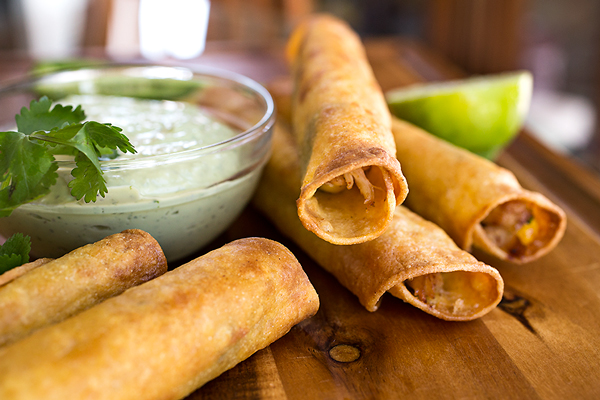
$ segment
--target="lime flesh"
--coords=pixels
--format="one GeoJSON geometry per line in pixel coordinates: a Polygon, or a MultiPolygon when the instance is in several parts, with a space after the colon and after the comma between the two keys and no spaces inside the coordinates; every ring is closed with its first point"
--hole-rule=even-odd
{"type": "Polygon", "coordinates": [[[392,90],[385,94],[391,113],[397,117],[412,123],[431,133],[456,145],[488,158],[494,158],[515,136],[519,132],[529,109],[533,84],[532,75],[525,71],[474,77],[461,80],[420,84],[392,90]]]}

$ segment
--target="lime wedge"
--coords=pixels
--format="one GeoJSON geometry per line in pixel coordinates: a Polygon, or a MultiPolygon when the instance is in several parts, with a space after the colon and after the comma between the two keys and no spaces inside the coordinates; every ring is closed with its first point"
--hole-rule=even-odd
{"type": "Polygon", "coordinates": [[[386,93],[386,98],[392,114],[456,145],[488,158],[493,159],[518,133],[528,112],[532,94],[533,80],[531,73],[524,71],[481,76],[460,80],[419,84],[392,90],[386,93]]]}

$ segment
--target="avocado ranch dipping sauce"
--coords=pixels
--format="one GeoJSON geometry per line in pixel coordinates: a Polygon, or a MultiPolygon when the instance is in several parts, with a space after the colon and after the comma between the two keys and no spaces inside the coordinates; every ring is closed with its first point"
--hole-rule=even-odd
{"type": "Polygon", "coordinates": [[[217,117],[195,104],[177,101],[139,99],[99,95],[72,95],[58,101],[64,105],[81,105],[88,119],[121,127],[138,153],[111,155],[100,160],[109,191],[103,199],[100,195],[96,202],[86,203],[71,196],[68,185],[74,163],[69,160],[60,160],[59,178],[49,194],[35,202],[23,205],[2,221],[2,234],[7,237],[14,232],[22,232],[31,236],[34,256],[58,257],[75,248],[129,228],[137,228],[147,231],[160,243],[168,260],[172,261],[192,254],[217,236],[237,217],[252,195],[268,152],[248,166],[248,157],[257,157],[257,147],[248,148],[245,141],[235,141],[211,150],[210,145],[231,139],[252,126],[236,126],[217,117]],[[207,147],[202,155],[198,157],[198,148],[207,147]]]}

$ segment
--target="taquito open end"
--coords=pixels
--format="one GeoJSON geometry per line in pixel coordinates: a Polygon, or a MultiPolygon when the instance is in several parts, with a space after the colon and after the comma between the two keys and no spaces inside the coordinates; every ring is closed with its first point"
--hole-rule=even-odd
{"type": "Polygon", "coordinates": [[[563,210],[538,193],[523,190],[520,194],[509,196],[488,209],[485,214],[473,228],[472,236],[473,240],[473,245],[501,259],[520,264],[526,263],[542,257],[554,248],[562,238],[566,229],[566,216],[563,210]]]}
{"type": "Polygon", "coordinates": [[[481,317],[495,308],[502,298],[504,283],[499,273],[494,269],[480,262],[475,268],[443,272],[436,272],[418,275],[406,280],[389,290],[391,294],[420,309],[443,320],[454,321],[464,321],[473,320],[481,317]]]}
{"type": "Polygon", "coordinates": [[[300,195],[297,201],[298,215],[304,226],[321,238],[333,244],[344,245],[356,244],[371,240],[382,234],[392,220],[397,201],[396,194],[402,192],[401,202],[406,195],[406,183],[402,179],[403,187],[399,182],[398,178],[393,176],[385,166],[371,164],[367,161],[361,164],[349,165],[321,176],[302,188],[300,195]],[[360,170],[362,175],[359,179],[366,179],[371,187],[371,193],[366,196],[360,182],[351,182],[356,170],[360,170]],[[337,178],[341,178],[348,185],[338,190],[324,190],[323,186],[337,178]]]}

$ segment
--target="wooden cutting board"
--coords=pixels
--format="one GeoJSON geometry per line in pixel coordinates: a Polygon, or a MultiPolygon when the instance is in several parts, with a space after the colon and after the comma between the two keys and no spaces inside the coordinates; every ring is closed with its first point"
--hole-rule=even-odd
{"type": "MultiPolygon", "coordinates": [[[[385,295],[378,311],[372,313],[365,310],[354,296],[292,243],[277,232],[268,221],[250,207],[220,240],[224,242],[246,236],[262,236],[280,241],[295,253],[321,297],[321,308],[316,315],[293,328],[287,335],[192,394],[189,399],[438,399],[474,398],[563,399],[567,398],[590,399],[600,398],[600,181],[598,177],[563,157],[550,152],[525,132],[510,147],[499,159],[499,163],[513,171],[524,187],[542,192],[566,210],[569,220],[565,237],[555,250],[540,260],[526,265],[512,265],[475,252],[476,257],[498,269],[505,280],[506,292],[499,307],[479,320],[468,322],[448,322],[439,320],[389,295],[385,295]]],[[[367,42],[367,50],[376,75],[384,90],[422,80],[439,80],[463,76],[459,70],[414,43],[393,39],[367,42]]]]}

